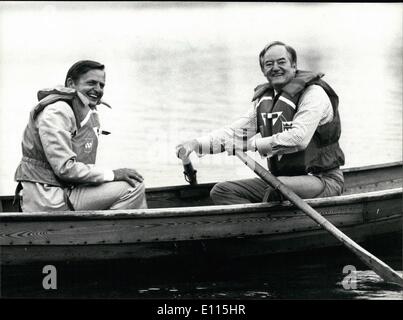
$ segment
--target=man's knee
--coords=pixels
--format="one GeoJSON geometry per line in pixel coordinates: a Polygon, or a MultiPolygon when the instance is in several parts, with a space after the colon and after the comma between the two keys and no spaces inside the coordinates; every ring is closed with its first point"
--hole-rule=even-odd
{"type": "Polygon", "coordinates": [[[136,183],[135,188],[129,184],[125,182],[122,185],[124,192],[119,198],[111,207],[110,209],[130,209],[147,208],[147,205],[145,193],[145,183],[141,182],[136,183]]]}
{"type": "Polygon", "coordinates": [[[217,193],[221,193],[222,186],[220,186],[224,183],[216,183],[213,187],[210,192],[210,197],[215,197],[217,193]]]}
{"type": "Polygon", "coordinates": [[[136,187],[134,187],[127,182],[125,181],[115,181],[117,182],[112,182],[117,186],[119,186],[120,195],[123,196],[129,194],[127,193],[133,194],[131,193],[137,194],[141,193],[145,193],[145,186],[144,182],[137,182],[135,186],[136,187]],[[137,192],[132,192],[135,191],[137,192]]]}
{"type": "Polygon", "coordinates": [[[142,182],[138,184],[136,184],[136,189],[132,191],[131,192],[131,199],[128,201],[131,203],[130,206],[132,208],[141,209],[145,209],[148,207],[147,204],[145,190],[145,184],[142,182]]]}
{"type": "Polygon", "coordinates": [[[140,190],[139,191],[139,192],[144,193],[145,193],[145,186],[144,182],[139,182],[141,183],[136,184],[136,189],[140,190]]]}
{"type": "Polygon", "coordinates": [[[145,186],[144,182],[138,182],[135,187],[133,187],[130,185],[128,185],[128,189],[131,196],[134,197],[144,196],[145,194],[145,186]]]}

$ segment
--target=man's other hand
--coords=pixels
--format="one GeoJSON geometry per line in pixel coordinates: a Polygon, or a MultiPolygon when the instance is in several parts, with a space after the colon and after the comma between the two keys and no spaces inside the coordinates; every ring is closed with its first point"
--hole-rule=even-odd
{"type": "Polygon", "coordinates": [[[126,168],[122,168],[114,170],[113,169],[114,177],[114,181],[125,181],[129,183],[132,187],[136,187],[136,181],[139,182],[143,182],[144,178],[134,169],[126,168]]]}

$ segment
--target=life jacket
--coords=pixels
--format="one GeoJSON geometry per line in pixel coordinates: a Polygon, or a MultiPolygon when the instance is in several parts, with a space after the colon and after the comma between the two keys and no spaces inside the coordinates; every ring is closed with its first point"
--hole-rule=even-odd
{"type": "Polygon", "coordinates": [[[288,176],[301,175],[321,172],[342,166],[345,162],[343,152],[340,147],[338,142],[341,132],[340,115],[339,117],[338,106],[339,100],[337,95],[331,87],[324,81],[321,78],[324,74],[318,74],[307,71],[297,71],[295,78],[282,88],[281,94],[277,97],[274,97],[274,91],[269,83],[257,86],[252,100],[256,102],[257,126],[257,133],[261,133],[262,137],[270,136],[292,128],[292,123],[294,116],[298,110],[298,106],[299,100],[307,87],[311,85],[318,85],[323,88],[330,100],[333,110],[333,121],[320,126],[316,130],[306,149],[293,153],[288,154],[276,155],[268,159],[268,166],[272,173],[277,176],[283,175],[288,176]]]}
{"type": "Polygon", "coordinates": [[[75,161],[87,164],[95,164],[98,144],[98,138],[100,126],[99,120],[97,112],[89,107],[87,98],[80,93],[73,89],[62,87],[42,90],[38,92],[38,97],[39,103],[31,110],[29,118],[28,124],[24,131],[22,143],[22,159],[15,173],[15,181],[23,181],[38,182],[55,186],[66,187],[71,186],[71,183],[67,183],[56,176],[48,161],[43,148],[35,121],[38,116],[46,107],[59,101],[64,101],[72,108],[75,118],[75,124],[74,128],[71,132],[72,150],[77,155],[75,161]]]}

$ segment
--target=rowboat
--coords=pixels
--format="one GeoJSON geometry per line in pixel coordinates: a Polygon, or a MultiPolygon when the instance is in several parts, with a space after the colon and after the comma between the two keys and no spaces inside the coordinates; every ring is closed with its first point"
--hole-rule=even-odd
{"type": "MultiPolygon", "coordinates": [[[[250,204],[217,206],[211,202],[209,195],[214,183],[173,186],[146,189],[149,209],[125,210],[46,212],[21,212],[12,205],[13,196],[0,196],[0,262],[4,265],[22,265],[32,263],[46,263],[62,261],[76,261],[114,259],[145,259],[192,254],[211,254],[223,257],[241,257],[303,251],[341,245],[338,241],[310,218],[288,201],[250,204]]],[[[343,169],[345,180],[344,195],[332,197],[309,199],[304,200],[327,219],[356,242],[362,242],[374,237],[402,232],[402,162],[343,169]]]]}

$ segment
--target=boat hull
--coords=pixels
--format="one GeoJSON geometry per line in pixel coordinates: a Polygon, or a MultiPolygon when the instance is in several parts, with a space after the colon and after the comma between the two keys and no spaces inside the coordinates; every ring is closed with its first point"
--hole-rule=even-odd
{"type": "MultiPolygon", "coordinates": [[[[29,216],[29,213],[21,213],[2,217],[0,238],[1,244],[1,264],[24,264],[37,262],[50,263],[60,261],[74,261],[137,258],[141,259],[190,254],[197,252],[232,257],[294,252],[340,245],[339,241],[325,231],[310,218],[289,203],[278,203],[182,208],[137,210],[132,212],[123,211],[67,212],[50,214],[46,213],[29,216]]],[[[371,192],[360,195],[349,195],[331,198],[313,199],[306,201],[315,209],[354,240],[361,242],[373,237],[402,231],[402,187],[393,190],[371,192]]]]}
{"type": "MultiPolygon", "coordinates": [[[[1,257],[2,265],[22,265],[34,263],[50,264],[60,262],[97,261],[119,259],[157,259],[163,257],[187,256],[191,257],[195,255],[218,256],[222,258],[238,258],[286,253],[294,253],[323,248],[342,246],[340,242],[324,230],[316,230],[298,233],[258,236],[203,240],[174,241],[142,243],[83,245],[65,245],[53,246],[49,245],[9,246],[2,246],[1,257]]],[[[402,217],[397,217],[385,221],[340,228],[345,234],[359,243],[370,240],[373,238],[394,233],[401,235],[402,217]]]]}

